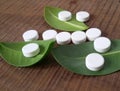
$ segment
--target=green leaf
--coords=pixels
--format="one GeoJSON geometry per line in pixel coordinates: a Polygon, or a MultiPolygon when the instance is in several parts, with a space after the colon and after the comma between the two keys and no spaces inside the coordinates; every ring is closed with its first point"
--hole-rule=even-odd
{"type": "Polygon", "coordinates": [[[76,20],[75,15],[72,15],[72,19],[68,21],[64,22],[65,21],[60,21],[58,18],[58,12],[63,11],[63,9],[52,7],[45,7],[44,16],[44,17],[46,21],[51,27],[62,30],[71,31],[85,30],[88,29],[88,26],[83,23],[76,20]]]}
{"type": "Polygon", "coordinates": [[[30,66],[38,62],[39,60],[40,62],[42,58],[48,53],[49,49],[53,46],[54,42],[53,40],[46,41],[42,41],[38,40],[40,41],[25,42],[10,43],[1,42],[0,45],[0,56],[8,63],[15,66],[19,67],[23,67],[30,66]],[[39,44],[40,48],[40,52],[37,56],[28,58],[29,57],[24,57],[22,52],[22,48],[25,44],[29,44],[27,43],[35,43],[39,44]]]}
{"type": "Polygon", "coordinates": [[[99,71],[96,72],[88,70],[85,65],[85,57],[90,53],[96,52],[93,47],[93,42],[88,42],[78,45],[66,45],[55,48],[52,51],[52,53],[54,57],[60,65],[61,65],[67,69],[75,73],[81,74],[84,75],[106,75],[114,72],[120,70],[120,40],[112,40],[112,45],[110,51],[109,51],[106,53],[101,54],[103,55],[105,59],[105,63],[104,68],[99,71]]]}

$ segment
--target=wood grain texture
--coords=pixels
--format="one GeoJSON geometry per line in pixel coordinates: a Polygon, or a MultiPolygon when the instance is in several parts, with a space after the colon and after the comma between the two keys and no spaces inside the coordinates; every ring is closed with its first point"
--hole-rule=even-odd
{"type": "MultiPolygon", "coordinates": [[[[118,0],[0,0],[0,41],[7,41],[12,42],[19,41],[23,41],[22,36],[23,32],[30,29],[34,29],[38,30],[41,40],[41,33],[47,29],[51,28],[45,21],[43,17],[43,15],[44,7],[50,5],[48,6],[53,6],[62,8],[71,11],[72,13],[76,13],[77,11],[84,10],[88,11],[91,15],[91,16],[90,20],[86,23],[91,27],[97,27],[101,29],[103,33],[103,35],[108,37],[112,39],[120,39],[120,1],[118,0]]],[[[8,64],[2,59],[0,57],[0,91],[120,91],[120,72],[117,72],[109,75],[103,76],[94,76],[88,77],[90,76],[84,76],[76,74],[73,73],[60,66],[51,55],[50,53],[46,58],[43,59],[43,62],[37,64],[33,66],[25,68],[17,68],[8,64]]]]}

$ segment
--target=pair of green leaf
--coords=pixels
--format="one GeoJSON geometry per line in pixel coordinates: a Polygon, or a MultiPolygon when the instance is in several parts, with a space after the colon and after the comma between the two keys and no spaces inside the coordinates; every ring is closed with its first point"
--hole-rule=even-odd
{"type": "MultiPolygon", "coordinates": [[[[105,64],[103,69],[99,71],[95,72],[88,70],[85,65],[85,57],[90,53],[96,52],[93,47],[93,42],[90,42],[84,43],[80,45],[66,45],[57,47],[52,50],[52,54],[59,64],[71,71],[79,74],[86,75],[104,75],[112,73],[116,71],[120,70],[120,40],[113,40],[112,43],[111,50],[109,52],[102,54],[104,56],[105,60],[105,64]]],[[[35,41],[32,43],[38,43],[40,45],[41,51],[37,56],[30,58],[28,58],[24,57],[21,50],[23,46],[30,42],[25,42],[11,43],[7,43],[1,42],[0,45],[0,56],[7,62],[12,65],[19,67],[23,67],[30,66],[36,63],[42,59],[48,52],[51,47],[52,47],[54,42],[53,40],[48,40],[50,41],[35,41]]]]}
{"type": "Polygon", "coordinates": [[[52,40],[46,41],[42,41],[38,40],[40,41],[34,41],[31,43],[35,43],[39,44],[40,48],[40,52],[37,56],[29,58],[23,56],[22,51],[22,47],[27,44],[31,42],[23,42],[13,43],[9,43],[1,42],[0,45],[0,56],[8,63],[15,66],[19,67],[23,67],[30,66],[38,62],[39,61],[46,55],[53,45],[54,41],[52,40]]]}

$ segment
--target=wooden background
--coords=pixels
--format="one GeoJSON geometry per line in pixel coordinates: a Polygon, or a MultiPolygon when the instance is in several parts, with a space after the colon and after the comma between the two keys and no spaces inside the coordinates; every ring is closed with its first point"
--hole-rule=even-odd
{"type": "MultiPolygon", "coordinates": [[[[43,15],[44,7],[48,5],[51,6],[60,7],[64,9],[68,10],[75,14],[77,11],[84,10],[88,11],[91,15],[90,21],[86,23],[91,27],[97,27],[101,29],[103,33],[103,35],[108,37],[112,39],[120,39],[120,1],[118,0],[0,0],[0,41],[6,41],[10,42],[23,41],[22,36],[23,32],[30,29],[34,29],[38,30],[41,40],[41,33],[47,29],[51,28],[45,21],[43,17],[43,15]]],[[[92,77],[75,74],[67,70],[59,65],[51,55],[50,53],[44,60],[44,62],[40,63],[37,64],[31,67],[25,68],[19,68],[12,66],[8,64],[2,59],[0,57],[0,91],[120,91],[120,72],[117,72],[109,75],[96,77],[98,76],[96,76],[92,77]]]]}

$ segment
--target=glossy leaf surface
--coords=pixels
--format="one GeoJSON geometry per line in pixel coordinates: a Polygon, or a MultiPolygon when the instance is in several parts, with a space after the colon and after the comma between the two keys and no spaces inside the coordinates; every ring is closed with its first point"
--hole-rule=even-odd
{"type": "Polygon", "coordinates": [[[47,54],[49,50],[52,46],[54,42],[53,40],[46,41],[42,41],[38,40],[40,41],[26,42],[11,43],[9,43],[1,42],[0,45],[0,56],[8,63],[15,66],[19,67],[23,67],[30,66],[38,62],[39,60],[40,62],[42,58],[47,54]],[[24,57],[22,52],[22,48],[25,44],[29,44],[27,43],[35,43],[39,44],[40,48],[40,53],[37,55],[33,57],[29,57],[28,59],[28,57],[24,57]]]}
{"type": "Polygon", "coordinates": [[[93,42],[88,42],[78,45],[66,45],[55,48],[52,51],[52,53],[54,57],[60,65],[61,65],[67,69],[75,73],[81,74],[84,75],[104,75],[112,73],[117,71],[120,70],[120,40],[112,40],[112,44],[111,48],[108,52],[101,54],[104,56],[105,60],[105,64],[103,68],[104,69],[100,69],[102,70],[96,72],[88,70],[85,65],[85,58],[89,53],[93,53],[96,52],[93,47],[93,42]]]}
{"type": "Polygon", "coordinates": [[[61,11],[63,11],[63,9],[52,7],[45,7],[44,16],[45,19],[48,24],[52,27],[56,29],[58,29],[68,31],[73,31],[84,30],[88,29],[88,26],[83,23],[76,20],[75,15],[72,15],[72,19],[68,21],[65,22],[58,19],[58,13],[61,11]]]}

